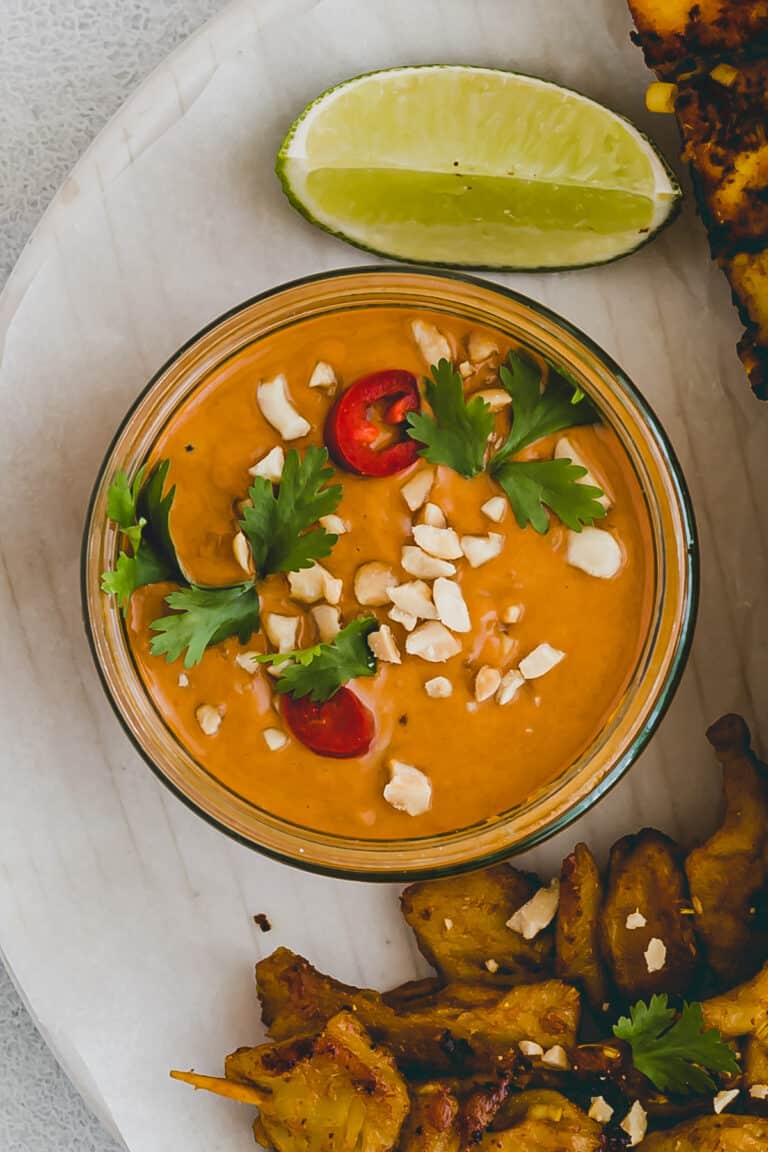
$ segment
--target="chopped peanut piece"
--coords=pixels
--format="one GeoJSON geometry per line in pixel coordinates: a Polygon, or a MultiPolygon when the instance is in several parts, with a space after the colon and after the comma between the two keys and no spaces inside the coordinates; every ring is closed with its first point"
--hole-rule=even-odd
{"type": "Polygon", "coordinates": [[[408,507],[412,512],[418,510],[427,499],[434,483],[435,473],[433,469],[425,469],[418,472],[401,487],[401,493],[408,507]]]}
{"type": "Polygon", "coordinates": [[[397,760],[391,760],[390,765],[391,777],[383,792],[384,799],[395,808],[412,816],[422,815],[431,808],[432,788],[429,778],[417,768],[397,760]]]}
{"type": "Polygon", "coordinates": [[[271,751],[276,751],[284,747],[288,742],[288,736],[281,729],[275,728],[268,728],[264,730],[262,735],[267,746],[271,751]]]}
{"type": "Polygon", "coordinates": [[[523,1055],[530,1058],[539,1058],[543,1056],[544,1050],[542,1046],[537,1042],[529,1040],[523,1040],[518,1043],[518,1048],[523,1055]]]}
{"type": "Polygon", "coordinates": [[[437,620],[437,611],[432,599],[432,593],[428,584],[421,580],[416,580],[402,584],[389,587],[389,595],[394,605],[402,611],[420,619],[437,620]]]}
{"type": "Polygon", "coordinates": [[[315,622],[320,640],[324,643],[331,643],[340,630],[340,611],[338,607],[325,604],[313,606],[311,613],[315,622]]]}
{"type": "Polygon", "coordinates": [[[349,526],[342,518],[334,514],[330,514],[319,518],[318,523],[328,532],[338,536],[345,534],[349,531],[349,526]]]}
{"type": "Polygon", "coordinates": [[[389,618],[394,622],[400,624],[407,632],[411,632],[416,626],[418,622],[418,617],[397,607],[393,607],[388,614],[389,618]]]}
{"type": "Polygon", "coordinates": [[[667,948],[663,941],[657,937],[653,937],[650,941],[644,953],[644,957],[648,972],[651,973],[662,970],[666,963],[667,948]]]}
{"type": "Polygon", "coordinates": [[[451,696],[453,691],[453,687],[449,679],[441,676],[432,678],[425,683],[425,690],[428,696],[432,698],[447,698],[451,696]]]}
{"type": "Polygon", "coordinates": [[[565,653],[552,647],[547,642],[539,645],[520,661],[519,670],[526,680],[536,679],[546,674],[559,664],[565,657],[565,653]]]}
{"type": "Polygon", "coordinates": [[[425,524],[414,525],[413,533],[414,538],[419,547],[431,555],[444,560],[453,560],[462,557],[462,550],[457,533],[451,528],[438,528],[425,524]]]}
{"type": "Polygon", "coordinates": [[[458,370],[463,379],[466,379],[473,375],[474,369],[472,365],[469,361],[462,361],[459,365],[458,370]]]}
{"type": "Polygon", "coordinates": [[[261,667],[257,659],[258,653],[252,651],[248,651],[243,653],[239,653],[235,658],[235,663],[245,671],[253,676],[261,667]]]}
{"type": "Polygon", "coordinates": [[[429,662],[442,662],[458,654],[461,650],[461,644],[456,638],[444,625],[437,621],[429,621],[418,626],[406,639],[406,653],[416,655],[429,662]]]}
{"type": "Polygon", "coordinates": [[[388,590],[397,583],[397,578],[393,569],[388,565],[378,561],[373,561],[362,564],[356,571],[354,581],[354,594],[359,604],[366,606],[384,606],[392,600],[388,590]]]}
{"type": "Polygon", "coordinates": [[[488,562],[501,554],[504,543],[504,537],[496,533],[490,533],[486,536],[462,536],[460,540],[461,548],[471,567],[476,568],[488,562]]]}
{"type": "Polygon", "coordinates": [[[508,504],[504,497],[499,496],[491,498],[482,505],[480,510],[489,519],[496,523],[500,523],[505,516],[508,504]]]}
{"type": "Polygon", "coordinates": [[[555,1045],[544,1052],[541,1058],[541,1062],[550,1067],[565,1071],[570,1069],[570,1063],[565,1049],[560,1045],[555,1045]]]}
{"type": "Polygon", "coordinates": [[[238,531],[233,539],[232,548],[235,559],[238,564],[246,573],[250,573],[253,569],[250,548],[246,537],[242,531],[238,531]]]}
{"type": "Polygon", "coordinates": [[[324,389],[331,396],[336,390],[338,382],[333,367],[324,361],[318,361],[313,370],[308,383],[308,387],[324,389]]]}
{"type": "Polygon", "coordinates": [[[555,876],[548,886],[539,888],[535,894],[518,909],[506,923],[509,928],[521,935],[527,940],[533,939],[552,922],[557,912],[560,895],[560,886],[559,879],[555,876]]]}
{"type": "Polygon", "coordinates": [[[502,678],[496,697],[496,702],[500,705],[505,705],[513,701],[519,690],[525,682],[525,679],[518,669],[511,669],[502,678]]]}
{"type": "Polygon", "coordinates": [[[522,617],[523,611],[523,605],[515,604],[506,606],[501,613],[501,619],[503,623],[510,624],[518,623],[522,617]]]}
{"type": "Polygon", "coordinates": [[[439,619],[446,627],[456,632],[469,632],[472,627],[467,606],[460,587],[455,581],[440,576],[435,581],[433,588],[433,598],[439,619]]]}
{"type": "Polygon", "coordinates": [[[480,397],[490,408],[492,413],[497,413],[512,403],[512,399],[509,393],[503,388],[493,388],[476,391],[472,394],[471,398],[480,397]]]}
{"type": "Polygon", "coordinates": [[[716,1114],[722,1113],[738,1096],[740,1091],[738,1088],[727,1090],[721,1090],[713,1097],[713,1109],[716,1114]]]}
{"type": "Polygon", "coordinates": [[[264,616],[264,629],[271,644],[280,652],[286,652],[297,648],[297,639],[300,617],[282,615],[271,613],[264,616]]]}
{"type": "Polygon", "coordinates": [[[480,668],[475,679],[474,690],[475,701],[482,702],[494,696],[499,687],[501,680],[501,674],[498,669],[486,665],[480,668]]]}
{"type": "Polygon", "coordinates": [[[329,572],[318,563],[314,563],[310,568],[288,573],[288,580],[292,597],[298,601],[310,604],[321,599],[325,599],[331,604],[338,605],[343,587],[342,581],[334,578],[329,572]]]}
{"type": "Polygon", "coordinates": [[[376,658],[384,662],[401,664],[401,656],[393,634],[389,625],[382,624],[378,630],[370,633],[367,638],[368,647],[376,658]]]}
{"type": "Polygon", "coordinates": [[[436,365],[443,359],[452,361],[453,357],[452,349],[448,340],[433,324],[416,318],[411,323],[411,331],[422,355],[429,366],[436,365]]]}
{"type": "Polygon", "coordinates": [[[454,575],[457,569],[453,563],[430,555],[417,546],[411,545],[406,545],[402,547],[401,564],[404,570],[411,575],[427,580],[454,575]]]}
{"type": "Polygon", "coordinates": [[[280,446],[276,446],[267,453],[264,457],[248,470],[251,476],[264,478],[274,484],[279,483],[281,479],[285,461],[284,449],[280,446]]]}
{"type": "Polygon", "coordinates": [[[222,717],[218,709],[204,703],[196,709],[195,714],[199,726],[205,735],[210,736],[215,735],[218,731],[222,721],[222,717]]]}
{"type": "Polygon", "coordinates": [[[580,533],[568,531],[566,557],[567,563],[582,570],[589,575],[597,578],[610,579],[617,575],[623,565],[623,556],[621,548],[616,539],[607,531],[593,527],[584,527],[580,533]]]}
{"type": "Polygon", "coordinates": [[[423,507],[420,518],[420,523],[436,528],[445,528],[447,525],[446,518],[442,510],[434,503],[428,502],[423,507]]]}
{"type": "Polygon", "coordinates": [[[626,1116],[621,1122],[620,1127],[630,1138],[630,1147],[633,1147],[641,1143],[645,1136],[647,1129],[647,1113],[638,1100],[635,1100],[626,1116]]]}
{"type": "Polygon", "coordinates": [[[646,926],[647,921],[644,915],[637,909],[632,913],[628,914],[625,924],[627,930],[636,930],[646,926]]]}
{"type": "Polygon", "coordinates": [[[608,1103],[602,1095],[591,1097],[588,1115],[590,1118],[604,1125],[610,1122],[614,1112],[614,1110],[608,1103]]]}
{"type": "Polygon", "coordinates": [[[257,402],[263,416],[278,432],[285,441],[305,437],[312,429],[308,421],[301,416],[292,403],[288,389],[287,380],[283,374],[279,374],[273,380],[260,383],[257,388],[257,402]]]}
{"type": "Polygon", "coordinates": [[[489,336],[480,332],[474,331],[470,333],[468,340],[468,350],[470,359],[473,363],[477,363],[499,354],[500,349],[497,343],[489,336]]]}

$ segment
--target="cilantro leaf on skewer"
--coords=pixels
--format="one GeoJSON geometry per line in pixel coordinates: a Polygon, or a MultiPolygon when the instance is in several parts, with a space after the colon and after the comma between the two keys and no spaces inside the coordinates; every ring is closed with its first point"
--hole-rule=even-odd
{"type": "Polygon", "coordinates": [[[152,622],[149,627],[157,634],[151,639],[151,650],[154,655],[165,655],[169,663],[173,662],[185,652],[184,667],[189,668],[201,661],[205,649],[234,635],[244,644],[259,626],[260,603],[254,581],[249,581],[233,587],[211,588],[187,586],[170,594],[164,599],[173,612],[152,622]]]}
{"type": "Polygon", "coordinates": [[[107,516],[116,523],[125,537],[130,550],[121,549],[114,569],[102,573],[102,590],[117,597],[119,605],[125,611],[133,591],[148,584],[166,580],[184,580],[183,574],[170,533],[169,517],[175,494],[175,485],[165,494],[164,490],[170,462],[162,459],[153,468],[145,482],[145,467],[140,468],[131,484],[125,471],[118,472],[110,485],[107,496],[107,516]]]}
{"type": "Polygon", "coordinates": [[[519,527],[524,528],[529,524],[540,534],[546,533],[549,526],[548,508],[557,515],[569,529],[579,532],[585,526],[606,515],[606,510],[599,500],[603,494],[600,488],[580,482],[587,470],[566,459],[547,460],[492,462],[491,472],[507,496],[519,527]]]}
{"type": "Polygon", "coordinates": [[[588,399],[553,368],[549,370],[546,388],[541,391],[542,373],[539,364],[523,351],[512,351],[500,371],[500,383],[512,398],[512,425],[507,439],[494,455],[494,461],[500,463],[541,438],[573,426],[598,422],[598,415],[588,399]]]}
{"type": "Polygon", "coordinates": [[[336,512],[343,491],[339,484],[329,484],[335,473],[328,465],[328,454],[324,448],[309,446],[302,459],[294,448],[287,452],[277,494],[271,482],[263,478],[256,478],[248,491],[250,505],[244,507],[240,526],[249,543],[257,573],[261,577],[276,572],[298,571],[329,555],[337,540],[337,536],[316,525],[319,518],[336,512]]]}
{"type": "Polygon", "coordinates": [[[667,994],[652,996],[648,1004],[641,1000],[631,1007],[629,1017],[621,1017],[613,1029],[614,1035],[630,1045],[634,1066],[662,1092],[703,1094],[715,1088],[714,1073],[738,1074],[740,1069],[732,1049],[726,1044],[718,1029],[705,1029],[701,1003],[684,1003],[680,1016],[669,1006],[667,994]]]}
{"type": "Polygon", "coordinates": [[[432,409],[433,415],[412,412],[408,414],[409,436],[423,445],[419,454],[432,464],[445,464],[469,479],[483,470],[485,453],[489,436],[493,430],[494,419],[490,406],[480,397],[465,399],[462,377],[446,359],[431,367],[432,379],[426,382],[426,397],[432,409]]]}
{"type": "Polygon", "coordinates": [[[348,681],[355,678],[373,676],[377,666],[376,660],[367,643],[367,636],[379,627],[377,619],[372,616],[355,619],[339,632],[332,642],[319,644],[309,648],[280,653],[274,653],[253,657],[257,662],[283,665],[281,675],[275,682],[276,692],[299,698],[309,695],[313,702],[322,703],[329,699],[348,681]]]}

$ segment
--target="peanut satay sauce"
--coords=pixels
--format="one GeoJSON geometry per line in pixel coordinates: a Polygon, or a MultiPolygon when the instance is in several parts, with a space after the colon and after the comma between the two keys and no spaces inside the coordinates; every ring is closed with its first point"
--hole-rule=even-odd
{"type": "MultiPolygon", "coordinates": [[[[430,497],[460,534],[503,533],[504,547],[500,556],[475,569],[459,559],[456,573],[473,622],[460,654],[439,665],[405,653],[406,633],[400,624],[390,624],[403,657],[400,665],[379,662],[377,676],[349,684],[375,714],[376,736],[366,756],[345,761],[317,756],[293,737],[279,751],[268,750],[263,734],[267,728],[284,728],[273,680],[262,667],[254,675],[234,662],[239,652],[268,650],[263,630],[243,646],[234,638],[207,650],[200,664],[188,670],[150,653],[150,622],[168,611],[163,602],[169,585],[144,587],[134,594],[128,620],[129,641],[142,679],[165,722],[207,771],[241,796],[273,814],[324,832],[370,838],[410,837],[454,830],[497,815],[524,800],[560,775],[592,742],[618,703],[631,678],[649,626],[653,591],[651,531],[639,483],[614,432],[603,425],[573,428],[566,433],[611,497],[612,507],[602,524],[619,540],[625,561],[619,575],[607,580],[590,576],[566,563],[566,530],[554,516],[547,535],[519,529],[509,507],[501,524],[491,523],[479,508],[501,489],[485,474],[469,480],[440,465],[430,497]],[[548,675],[525,684],[510,704],[474,701],[474,676],[482,664],[507,670],[544,641],[567,655],[548,675]],[[432,809],[415,818],[393,808],[382,798],[392,757],[422,769],[432,780],[432,809]],[[224,717],[215,736],[204,735],[195,714],[202,703],[218,708],[224,717]],[[446,676],[454,687],[450,698],[430,698],[423,685],[435,676],[446,676]],[[500,613],[510,604],[523,606],[521,620],[503,625],[500,613]]],[[[411,312],[373,308],[312,319],[253,344],[219,367],[169,421],[151,456],[170,459],[169,483],[177,485],[170,529],[189,577],[204,585],[231,585],[245,578],[233,555],[237,502],[247,495],[250,468],[281,440],[256,405],[257,383],[285,373],[296,409],[313,425],[310,435],[292,445],[322,444],[324,420],[332,402],[324,391],[306,386],[318,359],[332,364],[342,387],[371,372],[398,366],[422,376],[428,368],[410,330],[411,312]]],[[[338,472],[344,494],[337,513],[350,525],[323,566],[343,581],[342,624],[371,611],[388,624],[387,608],[362,608],[354,599],[353,580],[358,565],[375,559],[392,565],[403,582],[413,579],[398,566],[414,520],[400,488],[424,463],[381,480],[338,472]]],[[[271,575],[260,586],[262,613],[300,614],[299,646],[318,642],[309,607],[292,600],[285,575],[271,575]]],[[[464,360],[470,325],[458,319],[424,313],[453,342],[459,361],[464,360]]],[[[467,390],[493,385],[493,361],[467,382],[467,390]]],[[[557,437],[538,442],[527,455],[550,457],[557,437]]],[[[509,409],[496,417],[500,432],[508,426],[509,409]]],[[[488,330],[505,354],[510,342],[488,330]]]]}

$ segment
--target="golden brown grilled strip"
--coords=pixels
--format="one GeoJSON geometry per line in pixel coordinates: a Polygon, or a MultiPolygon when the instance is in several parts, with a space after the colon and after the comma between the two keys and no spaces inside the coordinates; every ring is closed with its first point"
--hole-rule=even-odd
{"type": "Polygon", "coordinates": [[[683,158],[692,164],[700,207],[714,255],[729,254],[745,248],[759,249],[765,247],[768,236],[768,61],[758,60],[740,64],[727,85],[719,82],[706,70],[679,81],[675,107],[684,142],[683,158]]]}
{"type": "Polygon", "coordinates": [[[659,75],[668,76],[690,68],[698,57],[711,55],[718,58],[746,50],[757,51],[768,46],[768,3],[763,0],[666,0],[629,0],[629,6],[638,31],[634,38],[643,49],[648,66],[658,71],[659,75]]]}
{"type": "Polygon", "coordinates": [[[627,999],[645,998],[655,993],[684,993],[687,989],[697,965],[697,950],[690,916],[681,913],[690,906],[685,875],[679,861],[678,847],[667,837],[654,829],[645,829],[636,835],[623,838],[613,846],[610,856],[608,881],[601,919],[602,952],[619,992],[627,999]],[[660,970],[650,971],[646,953],[654,939],[662,942],[667,951],[660,970]],[[636,927],[627,926],[627,918],[639,912],[646,922],[636,927]]]}
{"type": "Polygon", "coordinates": [[[226,1079],[199,1076],[193,1073],[172,1073],[175,1077],[200,1088],[259,1106],[259,1115],[253,1129],[258,1142],[279,1152],[392,1152],[409,1108],[408,1090],[390,1054],[372,1043],[361,1024],[350,1014],[344,1012],[331,1019],[323,1033],[317,1038],[240,1050],[226,1059],[226,1079]]]}
{"type": "Polygon", "coordinates": [[[763,1152],[768,1146],[768,1121],[760,1118],[729,1115],[709,1115],[677,1126],[665,1132],[657,1132],[647,1136],[641,1145],[643,1152],[763,1152]]]}
{"type": "Polygon", "coordinates": [[[477,1146],[480,1152],[568,1152],[601,1152],[608,1147],[606,1135],[601,1125],[587,1116],[585,1112],[559,1092],[545,1089],[533,1089],[511,1097],[500,1113],[492,1131],[487,1133],[477,1146]]]}
{"type": "Polygon", "coordinates": [[[738,345],[738,351],[747,373],[752,388],[759,399],[768,400],[768,249],[761,252],[741,252],[720,261],[730,282],[734,301],[746,330],[738,345]]]}
{"type": "Polygon", "coordinates": [[[731,986],[752,976],[768,956],[768,933],[763,917],[758,916],[761,893],[768,879],[768,784],[762,768],[751,750],[749,730],[741,716],[725,715],[709,729],[707,735],[722,764],[726,811],[722,824],[706,842],[689,853],[685,863],[693,907],[696,912],[695,929],[705,948],[707,963],[725,985],[731,986]]]}
{"type": "Polygon", "coordinates": [[[530,982],[553,973],[553,932],[547,929],[530,942],[507,927],[507,920],[526,902],[540,885],[535,878],[502,864],[479,872],[413,884],[402,895],[403,915],[415,933],[420,950],[446,981],[481,983],[504,987],[530,982]]]}
{"type": "Polygon", "coordinates": [[[351,988],[315,970],[307,961],[284,948],[257,964],[257,980],[263,1018],[274,1039],[320,1031],[327,1019],[342,1010],[351,1010],[376,1040],[388,1044],[401,1066],[420,1078],[446,1074],[464,1075],[476,1071],[495,1070],[516,1058],[516,1046],[521,1039],[533,1039],[546,1048],[558,1043],[566,1047],[574,1044],[580,1016],[580,999],[577,990],[556,979],[506,990],[480,986],[449,985],[424,1006],[401,1013],[386,1005],[378,992],[351,988]]]}
{"type": "Polygon", "coordinates": [[[708,1028],[717,1028],[726,1039],[736,1039],[751,1034],[755,1034],[762,1039],[768,1039],[768,963],[753,978],[720,995],[701,1002],[704,1022],[708,1028]]]}
{"type": "Polygon", "coordinates": [[[555,933],[556,973],[562,979],[581,987],[594,1008],[601,1011],[608,1000],[607,982],[599,947],[600,915],[602,900],[602,883],[597,865],[587,844],[579,843],[571,854],[564,859],[561,872],[560,897],[555,933]]]}

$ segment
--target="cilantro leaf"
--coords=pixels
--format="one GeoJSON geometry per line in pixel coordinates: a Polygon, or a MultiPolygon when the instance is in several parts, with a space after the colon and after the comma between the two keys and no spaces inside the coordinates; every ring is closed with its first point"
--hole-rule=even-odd
{"type": "Polygon", "coordinates": [[[186,649],[184,667],[189,668],[200,662],[206,648],[236,634],[243,644],[259,626],[259,598],[253,580],[233,587],[207,588],[192,586],[182,588],[168,595],[164,600],[174,612],[152,622],[149,627],[158,634],[151,639],[151,652],[156,655],[165,655],[169,663],[179,658],[186,649]]]}
{"type": "Polygon", "coordinates": [[[286,455],[282,476],[277,494],[269,480],[257,477],[248,492],[251,505],[244,508],[240,526],[249,542],[257,573],[262,577],[274,572],[295,571],[312,566],[315,561],[328,556],[337,540],[337,536],[318,527],[311,528],[321,517],[335,512],[342,495],[341,485],[328,483],[334,476],[333,469],[327,466],[328,454],[324,448],[309,446],[302,459],[296,449],[290,449],[286,455]]]}
{"type": "Polygon", "coordinates": [[[432,379],[425,382],[427,399],[433,411],[433,415],[412,412],[408,414],[409,436],[424,445],[419,454],[432,463],[447,465],[465,477],[472,478],[483,470],[485,450],[494,425],[494,418],[489,405],[480,397],[465,400],[462,377],[446,359],[431,367],[432,379]]]}
{"type": "Polygon", "coordinates": [[[107,496],[107,516],[116,523],[128,538],[134,550],[138,548],[146,521],[145,517],[140,517],[137,511],[137,501],[146,468],[140,467],[132,485],[129,481],[127,475],[122,469],[117,473],[109,488],[107,496]]]}
{"type": "Polygon", "coordinates": [[[508,498],[519,526],[523,529],[529,522],[540,535],[546,533],[549,526],[548,507],[572,530],[580,532],[582,527],[604,517],[607,511],[599,501],[602,490],[594,486],[582,483],[581,479],[586,473],[586,469],[566,459],[497,462],[496,457],[491,462],[491,472],[503,489],[508,498]]]}
{"type": "Polygon", "coordinates": [[[630,1010],[630,1017],[621,1017],[613,1029],[614,1036],[630,1044],[634,1067],[649,1079],[660,1092],[705,1094],[715,1088],[713,1073],[737,1074],[740,1069],[732,1050],[723,1040],[718,1029],[705,1029],[700,1003],[685,1003],[679,1016],[668,1005],[668,996],[653,995],[649,1004],[639,1000],[630,1010]]]}
{"type": "Polygon", "coordinates": [[[165,580],[175,580],[184,578],[170,534],[169,515],[175,494],[175,487],[163,496],[169,461],[163,460],[156,465],[144,484],[145,467],[140,468],[131,485],[125,471],[118,472],[110,485],[107,495],[107,516],[116,523],[128,541],[131,551],[120,550],[114,570],[103,572],[101,582],[102,590],[117,597],[119,604],[125,611],[134,590],[145,585],[165,580]]]}
{"type": "Polygon", "coordinates": [[[377,663],[367,643],[367,636],[379,627],[377,619],[372,616],[355,619],[339,632],[333,642],[319,644],[307,649],[263,655],[255,658],[259,663],[285,664],[282,674],[275,682],[275,691],[299,698],[309,695],[313,702],[320,703],[329,699],[348,681],[355,678],[375,675],[377,663]]]}
{"type": "Polygon", "coordinates": [[[494,460],[500,463],[542,437],[573,426],[594,423],[598,418],[595,409],[581,391],[550,367],[546,389],[541,390],[542,371],[537,362],[525,353],[512,351],[509,355],[506,364],[500,368],[500,382],[512,399],[513,420],[508,438],[495,455],[494,460]]]}
{"type": "Polygon", "coordinates": [[[176,492],[175,484],[164,496],[163,491],[170,466],[170,461],[166,459],[159,461],[153,468],[138,494],[136,501],[137,513],[146,520],[145,538],[157,554],[173,572],[175,578],[185,579],[171,535],[169,519],[176,492]]]}

